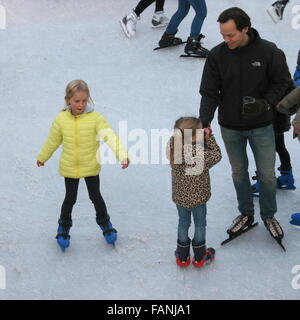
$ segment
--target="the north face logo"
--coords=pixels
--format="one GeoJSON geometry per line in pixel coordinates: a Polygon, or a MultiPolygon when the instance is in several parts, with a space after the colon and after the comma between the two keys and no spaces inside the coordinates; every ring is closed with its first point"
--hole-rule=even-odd
{"type": "Polygon", "coordinates": [[[261,65],[262,64],[258,61],[256,61],[252,63],[252,66],[256,67],[260,67],[261,65]]]}

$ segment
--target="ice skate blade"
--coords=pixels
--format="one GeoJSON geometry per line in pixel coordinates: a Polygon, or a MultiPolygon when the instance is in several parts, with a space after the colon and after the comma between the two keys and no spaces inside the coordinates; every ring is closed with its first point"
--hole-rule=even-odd
{"type": "Polygon", "coordinates": [[[258,222],[255,223],[250,226],[249,226],[246,228],[241,232],[235,235],[229,235],[229,238],[225,240],[221,243],[221,246],[237,238],[243,234],[249,231],[258,225],[258,222]]]}
{"type": "Polygon", "coordinates": [[[281,241],[282,240],[278,240],[277,242],[286,253],[286,250],[281,241]]]}
{"type": "Polygon", "coordinates": [[[207,57],[208,56],[203,57],[203,56],[188,54],[183,54],[179,56],[182,57],[186,57],[195,58],[199,58],[206,59],[207,57]]]}
{"type": "Polygon", "coordinates": [[[285,190],[294,190],[297,188],[295,186],[291,186],[284,185],[280,186],[277,186],[278,189],[285,190]]]}
{"type": "Polygon", "coordinates": [[[277,24],[280,20],[280,19],[276,13],[276,12],[275,8],[271,6],[271,7],[267,9],[267,12],[273,21],[273,22],[277,24]]]}
{"type": "Polygon", "coordinates": [[[294,225],[294,224],[290,222],[291,225],[295,228],[300,229],[300,226],[298,225],[294,225]]]}
{"type": "Polygon", "coordinates": [[[187,41],[182,41],[184,42],[178,43],[179,44],[169,46],[161,47],[160,46],[153,49],[153,51],[159,50],[162,49],[171,48],[176,47],[183,44],[187,43],[187,41]]]}
{"type": "Polygon", "coordinates": [[[166,24],[162,24],[156,25],[156,26],[152,24],[152,28],[154,29],[167,27],[168,23],[166,24]]]}

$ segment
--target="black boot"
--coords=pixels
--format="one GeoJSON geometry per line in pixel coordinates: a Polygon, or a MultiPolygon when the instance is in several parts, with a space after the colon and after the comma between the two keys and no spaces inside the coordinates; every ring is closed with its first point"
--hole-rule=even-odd
{"type": "Polygon", "coordinates": [[[182,43],[182,39],[174,36],[177,33],[173,34],[167,34],[165,31],[161,39],[158,44],[159,44],[159,47],[163,48],[167,47],[174,46],[178,45],[182,43]]]}
{"type": "Polygon", "coordinates": [[[205,243],[201,244],[197,244],[193,238],[192,244],[194,255],[194,261],[196,262],[200,262],[203,258],[205,254],[206,250],[206,248],[205,243]]]}
{"type": "Polygon", "coordinates": [[[192,262],[195,267],[200,268],[204,266],[204,265],[213,261],[215,256],[215,250],[214,248],[210,248],[206,249],[206,247],[205,242],[201,244],[197,244],[193,239],[192,243],[194,254],[194,258],[192,262]]]}
{"type": "Polygon", "coordinates": [[[175,252],[176,260],[177,265],[182,267],[184,266],[188,266],[190,263],[190,244],[191,240],[189,238],[187,243],[183,243],[179,241],[177,241],[177,248],[175,252]]]}
{"type": "Polygon", "coordinates": [[[209,53],[209,50],[201,46],[200,40],[204,37],[203,36],[201,33],[199,36],[195,37],[188,37],[187,42],[187,43],[184,50],[187,55],[193,55],[204,58],[207,58],[209,53]]]}

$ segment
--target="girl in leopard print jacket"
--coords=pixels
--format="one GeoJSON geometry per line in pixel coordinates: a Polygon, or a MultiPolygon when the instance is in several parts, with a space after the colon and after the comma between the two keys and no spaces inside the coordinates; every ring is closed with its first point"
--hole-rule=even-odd
{"type": "Polygon", "coordinates": [[[197,267],[201,266],[213,258],[206,258],[212,254],[213,248],[206,249],[205,243],[206,219],[206,203],[209,199],[211,195],[209,169],[221,160],[221,153],[220,149],[212,135],[204,134],[200,118],[192,117],[182,117],[175,122],[174,130],[174,134],[170,139],[167,146],[167,154],[172,170],[172,198],[176,205],[179,217],[177,240],[176,261],[179,266],[189,265],[190,261],[189,254],[191,241],[188,235],[188,231],[191,223],[191,214],[193,215],[195,230],[192,242],[194,253],[193,264],[197,267]]]}

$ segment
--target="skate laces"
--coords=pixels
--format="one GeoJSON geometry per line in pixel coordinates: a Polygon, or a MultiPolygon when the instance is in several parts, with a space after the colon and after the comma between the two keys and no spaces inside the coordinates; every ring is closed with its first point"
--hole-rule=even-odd
{"type": "Polygon", "coordinates": [[[266,225],[269,231],[272,235],[274,237],[279,237],[283,236],[283,232],[281,226],[280,226],[278,221],[274,218],[270,219],[266,219],[266,225]]]}
{"type": "Polygon", "coordinates": [[[246,223],[247,222],[249,217],[246,215],[240,215],[235,219],[234,219],[232,224],[229,229],[232,232],[236,232],[240,230],[246,223]]]}

